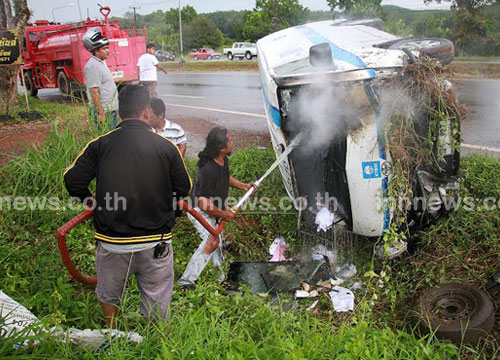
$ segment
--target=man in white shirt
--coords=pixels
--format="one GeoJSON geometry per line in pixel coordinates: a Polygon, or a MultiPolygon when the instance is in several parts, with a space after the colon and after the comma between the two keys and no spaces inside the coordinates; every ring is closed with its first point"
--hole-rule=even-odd
{"type": "Polygon", "coordinates": [[[141,56],[138,60],[137,65],[139,68],[140,80],[141,84],[147,88],[149,92],[151,97],[158,97],[157,88],[157,68],[167,74],[167,70],[159,63],[155,55],[156,49],[155,44],[149,43],[146,47],[146,53],[141,56]]]}
{"type": "Polygon", "coordinates": [[[157,98],[152,98],[150,105],[152,112],[150,122],[153,128],[157,133],[173,142],[179,149],[180,152],[183,158],[184,157],[187,149],[187,138],[183,129],[181,126],[165,118],[166,109],[164,103],[161,99],[157,98]]]}

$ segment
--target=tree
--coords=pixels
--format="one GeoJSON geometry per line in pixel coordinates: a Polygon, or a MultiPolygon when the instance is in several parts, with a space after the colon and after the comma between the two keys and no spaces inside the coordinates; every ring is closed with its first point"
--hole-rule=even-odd
{"type": "MultiPolygon", "coordinates": [[[[23,36],[25,26],[31,15],[27,5],[27,0],[13,0],[14,16],[12,12],[12,5],[10,0],[0,0],[0,28],[11,29],[16,28],[21,36],[23,36]]],[[[0,69],[0,113],[5,114],[9,114],[18,104],[17,78],[18,68],[17,66],[2,66],[0,69]]]]}
{"type": "Polygon", "coordinates": [[[433,2],[440,3],[443,1],[450,2],[451,6],[453,22],[451,35],[459,50],[463,53],[468,52],[468,49],[477,48],[477,44],[481,44],[479,48],[483,47],[482,43],[488,31],[492,26],[487,19],[483,10],[488,6],[498,2],[498,0],[424,0],[425,3],[429,3],[433,2]]]}
{"type": "Polygon", "coordinates": [[[244,11],[216,11],[216,12],[204,14],[207,18],[211,20],[222,32],[226,37],[237,40],[245,40],[238,38],[238,35],[241,35],[241,28],[244,24],[246,12],[244,11]]]}
{"type": "MultiPolygon", "coordinates": [[[[172,8],[165,12],[165,20],[166,24],[170,25],[178,31],[179,27],[179,13],[178,8],[172,8]]],[[[187,5],[181,9],[182,23],[186,24],[194,20],[198,15],[194,7],[190,6],[191,5],[187,5]]]]}
{"type": "Polygon", "coordinates": [[[327,0],[327,2],[330,7],[332,11],[338,10],[348,14],[352,12],[360,14],[364,12],[369,16],[381,16],[381,0],[327,0]]]}
{"type": "Polygon", "coordinates": [[[183,38],[184,44],[188,49],[191,48],[210,47],[217,48],[222,44],[223,38],[222,32],[218,29],[214,23],[210,21],[207,17],[201,15],[196,17],[183,28],[183,38]]]}
{"type": "Polygon", "coordinates": [[[301,5],[298,0],[256,0],[256,5],[254,10],[246,14],[245,21],[241,31],[246,40],[252,41],[256,41],[262,37],[279,30],[302,24],[306,22],[309,14],[309,9],[301,5]]]}

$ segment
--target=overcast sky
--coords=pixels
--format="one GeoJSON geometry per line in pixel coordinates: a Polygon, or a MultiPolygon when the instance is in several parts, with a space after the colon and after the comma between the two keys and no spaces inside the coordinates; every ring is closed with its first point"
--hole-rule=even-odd
{"type": "MultiPolygon", "coordinates": [[[[53,20],[53,16],[57,22],[77,21],[80,20],[80,7],[82,16],[85,20],[88,11],[92,19],[99,15],[97,3],[111,7],[111,15],[119,16],[132,9],[128,8],[134,5],[134,0],[27,0],[28,5],[34,14],[31,20],[44,19],[53,20]]],[[[252,9],[255,4],[255,0],[181,0],[181,6],[188,4],[194,7],[198,13],[218,11],[219,10],[237,10],[252,9]]],[[[141,14],[147,14],[159,9],[164,11],[178,6],[178,0],[135,0],[135,6],[140,7],[137,12],[141,14]]],[[[382,4],[392,4],[412,9],[449,8],[449,4],[441,5],[425,6],[422,0],[383,0],[382,4]]],[[[300,3],[312,10],[329,10],[326,0],[300,0],[300,3]]]]}

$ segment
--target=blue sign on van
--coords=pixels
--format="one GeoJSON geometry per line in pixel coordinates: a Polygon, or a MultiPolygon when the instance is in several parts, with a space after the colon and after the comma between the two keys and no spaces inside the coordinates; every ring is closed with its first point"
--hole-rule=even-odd
{"type": "Polygon", "coordinates": [[[380,161],[372,161],[368,162],[362,162],[362,166],[363,176],[364,179],[370,179],[379,178],[382,176],[381,169],[380,161]]]}

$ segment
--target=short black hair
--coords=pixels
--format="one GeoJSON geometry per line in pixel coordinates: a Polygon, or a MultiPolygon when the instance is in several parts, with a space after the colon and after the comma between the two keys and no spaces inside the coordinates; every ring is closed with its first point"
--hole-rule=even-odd
{"type": "Polygon", "coordinates": [[[132,118],[139,118],[142,113],[146,108],[150,106],[150,97],[149,92],[144,86],[140,85],[134,85],[130,84],[132,85],[127,85],[122,88],[119,93],[119,113],[120,117],[124,120],[132,118]]]}
{"type": "Polygon", "coordinates": [[[151,98],[150,105],[151,109],[153,110],[154,114],[158,116],[166,113],[166,108],[164,103],[163,100],[162,100],[158,98],[151,98]]]}
{"type": "Polygon", "coordinates": [[[146,49],[155,48],[156,50],[156,45],[153,43],[149,43],[146,45],[146,49]]]}

